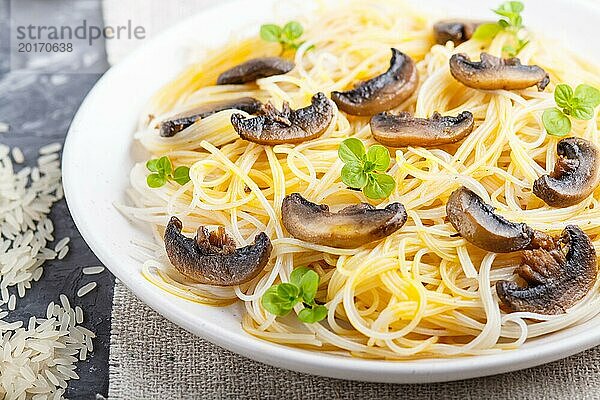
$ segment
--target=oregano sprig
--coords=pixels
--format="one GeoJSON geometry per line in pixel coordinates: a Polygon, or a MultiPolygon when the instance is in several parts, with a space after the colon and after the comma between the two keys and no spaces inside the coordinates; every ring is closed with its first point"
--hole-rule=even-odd
{"type": "Polygon", "coordinates": [[[293,270],[290,276],[290,282],[282,283],[274,285],[267,290],[261,299],[261,303],[268,312],[277,316],[287,316],[297,303],[301,303],[305,306],[298,314],[298,319],[303,322],[308,323],[314,323],[323,320],[327,314],[327,307],[317,304],[314,299],[319,285],[319,275],[314,271],[306,267],[301,267],[293,270]]]}
{"type": "Polygon", "coordinates": [[[554,97],[557,107],[552,108],[545,110],[542,116],[542,121],[547,132],[552,135],[557,136],[566,136],[571,130],[572,124],[570,118],[581,120],[589,120],[593,118],[595,108],[600,105],[600,90],[588,85],[584,84],[577,86],[574,91],[568,84],[560,84],[555,87],[554,97]]]}
{"type": "Polygon", "coordinates": [[[274,24],[265,24],[260,27],[260,37],[267,42],[271,42],[280,43],[282,47],[282,52],[292,49],[295,50],[305,42],[299,40],[304,32],[302,25],[296,21],[291,21],[282,26],[274,24]]]}
{"type": "Polygon", "coordinates": [[[338,150],[338,156],[345,164],[341,172],[341,178],[344,183],[351,188],[361,189],[366,196],[372,199],[379,199],[386,198],[391,194],[395,187],[395,182],[392,176],[385,173],[389,167],[391,161],[389,152],[386,147],[379,145],[373,145],[367,151],[361,140],[354,138],[348,138],[342,142],[338,150]]]}
{"type": "Polygon", "coordinates": [[[510,32],[513,37],[512,43],[504,46],[503,51],[509,57],[515,57],[530,42],[520,36],[523,28],[523,19],[521,15],[524,9],[524,4],[519,1],[508,1],[501,4],[497,10],[491,10],[502,17],[497,22],[481,24],[474,32],[472,38],[478,40],[491,40],[499,33],[503,31],[510,32]]]}
{"type": "Polygon", "coordinates": [[[164,156],[157,159],[151,159],[146,164],[146,168],[152,173],[147,176],[147,183],[149,187],[154,188],[163,187],[169,179],[183,185],[190,181],[189,172],[189,167],[185,166],[180,166],[174,169],[169,157],[164,156]]]}

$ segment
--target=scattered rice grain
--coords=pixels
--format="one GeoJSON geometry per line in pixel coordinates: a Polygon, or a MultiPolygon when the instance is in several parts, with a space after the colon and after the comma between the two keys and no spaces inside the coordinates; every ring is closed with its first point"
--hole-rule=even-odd
{"type": "Polygon", "coordinates": [[[97,284],[96,282],[90,282],[82,287],[77,291],[77,295],[78,297],[82,297],[84,296],[96,288],[97,284]]]}
{"type": "MultiPolygon", "coordinates": [[[[54,250],[47,247],[48,242],[52,242],[54,227],[48,216],[53,204],[63,198],[59,157],[60,143],[54,143],[40,148],[37,168],[24,167],[15,172],[14,164],[24,163],[25,158],[21,150],[0,144],[0,305],[6,304],[9,311],[15,310],[17,298],[25,296],[32,283],[42,278],[44,262],[49,259],[62,258],[67,254],[69,239],[65,238],[58,242],[54,250]]],[[[75,371],[75,364],[78,359],[85,360],[93,349],[93,332],[79,325],[84,319],[83,310],[78,306],[73,309],[67,297],[61,294],[60,305],[53,302],[47,305],[45,318],[30,317],[25,328],[23,321],[8,322],[4,319],[10,316],[9,312],[0,310],[0,398],[36,400],[63,399],[68,380],[80,378],[75,371]]],[[[84,295],[95,288],[96,283],[91,283],[80,289],[84,295]]],[[[5,127],[0,122],[0,131],[5,127]]]]}
{"type": "Polygon", "coordinates": [[[40,180],[41,178],[40,172],[39,168],[35,167],[31,169],[31,178],[33,182],[36,182],[40,180]]]}
{"type": "Polygon", "coordinates": [[[39,281],[43,273],[43,267],[39,266],[34,272],[32,276],[33,280],[35,281],[39,281]]]}
{"type": "Polygon", "coordinates": [[[70,241],[70,237],[66,237],[62,239],[56,244],[54,251],[55,249],[55,252],[60,252],[70,241]]]}
{"type": "Polygon", "coordinates": [[[84,275],[94,275],[102,273],[105,269],[105,267],[103,266],[93,266],[91,267],[84,267],[82,271],[84,275]]]}
{"type": "Polygon", "coordinates": [[[22,164],[25,160],[25,159],[24,155],[19,147],[13,147],[11,152],[14,162],[18,164],[22,164]]]}
{"type": "Polygon", "coordinates": [[[85,338],[86,344],[89,353],[93,351],[93,345],[92,338],[90,336],[86,336],[85,338]]]}
{"type": "Polygon", "coordinates": [[[76,306],[75,311],[75,319],[78,324],[79,324],[83,323],[84,319],[84,316],[82,308],[78,306],[76,306]]]}
{"type": "Polygon", "coordinates": [[[62,294],[60,294],[59,298],[63,309],[66,311],[71,309],[70,303],[66,295],[62,294]]]}
{"type": "Polygon", "coordinates": [[[56,142],[44,146],[39,149],[39,154],[41,155],[45,155],[58,152],[62,149],[62,147],[61,143],[56,142]]]}
{"type": "Polygon", "coordinates": [[[52,162],[57,160],[59,156],[57,153],[54,153],[50,154],[44,155],[38,158],[38,164],[40,167],[48,164],[52,162]]]}
{"type": "Polygon", "coordinates": [[[86,359],[87,355],[87,347],[84,347],[80,349],[79,359],[83,361],[84,360],[86,359]]]}
{"type": "Polygon", "coordinates": [[[60,260],[64,258],[68,252],[69,250],[69,246],[66,246],[62,248],[58,254],[57,258],[60,260]]]}

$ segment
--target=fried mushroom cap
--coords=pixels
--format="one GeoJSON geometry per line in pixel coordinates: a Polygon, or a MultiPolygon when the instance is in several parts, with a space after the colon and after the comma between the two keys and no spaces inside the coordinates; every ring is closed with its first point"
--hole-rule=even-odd
{"type": "Polygon", "coordinates": [[[409,112],[403,112],[397,115],[393,115],[388,113],[383,113],[376,115],[371,118],[370,125],[374,139],[385,146],[394,147],[416,146],[429,147],[452,143],[454,143],[461,140],[472,132],[474,124],[474,119],[472,113],[468,111],[464,111],[455,117],[447,116],[442,116],[438,113],[434,112],[431,118],[414,118],[409,112]]]}
{"type": "Polygon", "coordinates": [[[492,206],[485,203],[481,197],[465,187],[461,187],[452,193],[446,205],[447,216],[452,225],[462,237],[479,248],[492,252],[501,253],[506,253],[525,249],[552,246],[553,240],[548,235],[534,230],[524,223],[514,223],[497,214],[492,206]]]}
{"type": "Polygon", "coordinates": [[[248,282],[257,276],[265,267],[269,259],[272,249],[271,242],[265,233],[261,233],[256,236],[254,244],[237,249],[234,240],[227,235],[221,226],[216,232],[209,233],[205,227],[199,227],[195,239],[189,238],[181,234],[182,223],[177,217],[172,217],[167,225],[164,237],[165,247],[168,257],[172,264],[180,273],[193,280],[200,283],[217,286],[235,286],[248,282]]]}
{"type": "Polygon", "coordinates": [[[336,213],[330,213],[328,205],[319,205],[306,200],[298,192],[285,197],[282,206],[282,221],[287,230],[293,237],[308,242],[326,246],[342,248],[355,248],[386,237],[393,233],[402,227],[406,221],[407,216],[404,206],[399,203],[392,203],[382,209],[378,209],[366,203],[361,203],[347,207],[336,213]]]}
{"type": "Polygon", "coordinates": [[[454,54],[450,59],[450,71],[453,77],[466,86],[477,89],[492,90],[502,89],[509,90],[513,90],[524,89],[536,85],[539,91],[543,91],[550,81],[549,75],[541,67],[534,65],[522,65],[518,58],[514,58],[504,59],[496,57],[484,52],[480,55],[481,61],[471,61],[466,54],[454,54]]]}
{"type": "Polygon", "coordinates": [[[418,75],[415,63],[409,56],[392,47],[392,57],[390,63],[390,68],[384,73],[358,85],[352,90],[344,92],[335,91],[331,93],[332,100],[337,104],[338,108],[347,113],[352,115],[363,116],[370,116],[395,108],[411,96],[418,86],[418,75]]]}
{"type": "Polygon", "coordinates": [[[455,46],[467,41],[471,38],[476,29],[484,22],[482,21],[467,20],[461,19],[450,19],[438,21],[433,27],[436,44],[445,45],[448,41],[452,41],[455,46]]]}
{"type": "Polygon", "coordinates": [[[249,60],[230,69],[224,72],[218,77],[217,82],[218,85],[234,84],[242,84],[255,81],[258,79],[276,75],[280,75],[285,74],[292,70],[295,66],[293,62],[277,57],[262,57],[249,60]]]}
{"type": "Polygon", "coordinates": [[[548,175],[544,175],[535,181],[533,187],[533,193],[547,204],[551,206],[560,208],[578,204],[592,194],[600,183],[600,151],[593,143],[581,138],[570,137],[560,140],[557,145],[557,153],[559,157],[552,172],[548,175]]]}
{"type": "Polygon", "coordinates": [[[496,290],[500,299],[505,306],[512,311],[522,311],[550,315],[563,313],[584,297],[595,284],[597,273],[597,259],[594,247],[590,239],[579,227],[571,225],[566,227],[554,250],[540,249],[527,250],[523,252],[523,262],[515,271],[528,285],[522,286],[513,281],[500,280],[496,284],[496,290]]]}
{"type": "Polygon", "coordinates": [[[262,108],[262,103],[251,97],[244,97],[236,99],[204,104],[184,112],[175,115],[166,120],[160,122],[158,126],[160,136],[165,137],[171,137],[190,126],[197,121],[224,110],[235,109],[243,111],[250,114],[257,114],[262,108]]]}
{"type": "Polygon", "coordinates": [[[269,103],[265,106],[263,115],[247,119],[241,114],[233,114],[231,118],[232,125],[241,138],[256,143],[266,145],[273,145],[287,143],[298,143],[317,138],[325,132],[331,123],[334,115],[334,107],[330,100],[322,93],[318,93],[312,97],[310,106],[292,111],[286,102],[281,112],[269,103]]]}

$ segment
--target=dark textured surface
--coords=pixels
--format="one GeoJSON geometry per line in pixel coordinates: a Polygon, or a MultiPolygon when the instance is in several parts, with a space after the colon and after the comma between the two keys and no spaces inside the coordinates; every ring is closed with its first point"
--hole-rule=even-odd
{"type": "MultiPolygon", "coordinates": [[[[56,241],[66,236],[71,236],[70,251],[65,259],[46,262],[43,278],[32,286],[25,298],[17,301],[17,309],[10,315],[9,320],[27,320],[31,315],[44,316],[48,302],[58,300],[59,294],[66,294],[73,305],[81,305],[85,314],[84,326],[94,331],[98,335],[94,342],[94,351],[86,362],[79,362],[77,372],[82,379],[71,381],[66,396],[70,399],[94,399],[97,393],[107,396],[108,389],[108,363],[110,332],[110,317],[114,279],[108,271],[96,276],[86,276],[81,273],[82,267],[100,264],[96,258],[80,236],[70,216],[64,200],[54,205],[51,215],[55,228],[56,241]],[[98,282],[98,288],[81,299],[76,296],[77,289],[92,280],[98,282]]],[[[9,73],[7,61],[9,20],[9,1],[0,0],[0,121],[10,125],[10,131],[0,135],[0,143],[21,147],[26,157],[26,163],[32,165],[36,162],[38,149],[43,145],[57,141],[63,142],[70,123],[82,100],[100,76],[99,74],[41,74],[24,71],[9,73]]],[[[69,3],[69,18],[101,21],[100,0],[86,1],[79,6],[77,1],[65,1],[59,0],[52,3],[69,3]]],[[[95,52],[99,69],[107,69],[107,65],[103,42],[99,42],[85,52],[95,52]]],[[[79,52],[72,52],[74,65],[83,54],[79,52]]]]}

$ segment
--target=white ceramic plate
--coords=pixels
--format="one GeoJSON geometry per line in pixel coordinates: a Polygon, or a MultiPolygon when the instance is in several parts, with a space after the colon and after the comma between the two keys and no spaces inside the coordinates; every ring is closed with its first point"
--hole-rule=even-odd
{"type": "MultiPolygon", "coordinates": [[[[273,16],[275,0],[252,0],[252,7],[248,7],[248,1],[239,0],[210,9],[183,22],[151,41],[107,72],[90,93],[82,105],[69,131],[63,156],[63,180],[67,201],[74,219],[85,240],[103,263],[144,302],[181,327],[220,346],[253,359],[276,366],[307,373],[346,379],[401,383],[417,383],[456,380],[500,373],[535,366],[562,358],[600,344],[600,318],[527,343],[519,350],[484,356],[399,362],[376,361],[347,358],[285,347],[257,339],[245,333],[240,326],[241,307],[213,308],[189,302],[160,291],[140,275],[141,264],[128,256],[132,249],[131,238],[149,238],[148,232],[132,224],[113,207],[113,203],[124,201],[123,193],[128,184],[129,171],[134,162],[132,134],[142,106],[156,89],[179,72],[182,48],[198,42],[206,48],[215,48],[236,31],[258,30],[258,26],[273,16]]],[[[564,42],[570,47],[599,59],[599,49],[595,40],[599,35],[600,8],[592,2],[568,0],[526,0],[525,22],[532,28],[564,42]]],[[[427,8],[444,14],[491,18],[490,9],[502,0],[481,1],[467,0],[431,0],[426,2],[427,8]]]]}

